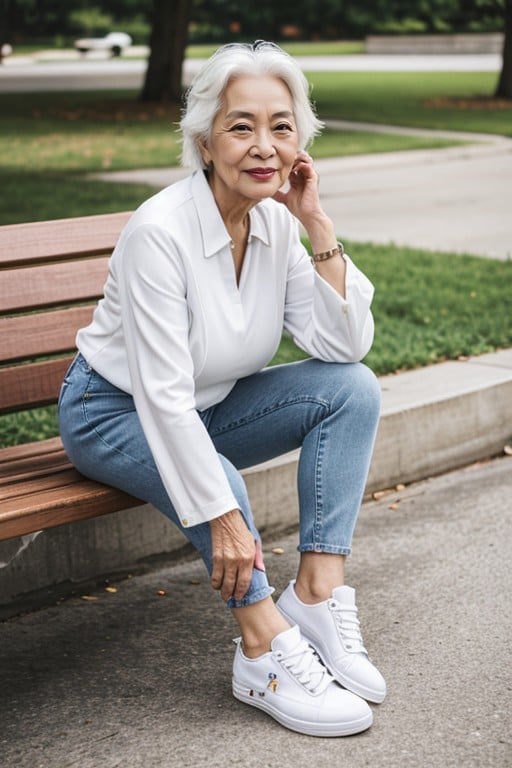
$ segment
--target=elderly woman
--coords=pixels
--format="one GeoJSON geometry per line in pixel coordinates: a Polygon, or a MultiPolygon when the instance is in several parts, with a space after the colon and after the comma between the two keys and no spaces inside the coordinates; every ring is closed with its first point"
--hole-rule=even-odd
{"type": "Polygon", "coordinates": [[[339,736],[363,731],[373,723],[369,702],[382,702],[386,683],[369,659],[360,635],[354,589],[344,584],[344,566],[365,486],[379,413],[380,393],[375,377],[360,361],[373,342],[372,285],[345,254],[319,201],[317,173],[305,148],[321,127],[309,103],[307,82],[295,61],[273,43],[222,46],[207,62],[190,87],[181,124],[184,163],[194,168],[191,175],[148,199],[129,220],[112,255],[105,292],[90,325],[77,333],[79,352],[63,383],[59,407],[62,438],[70,458],[84,475],[119,488],[154,505],[179,526],[203,558],[212,581],[241,628],[233,668],[233,696],[266,712],[289,729],[316,736],[339,736]],[[300,525],[298,573],[275,604],[265,570],[260,539],[239,470],[301,446],[298,474],[300,525]],[[283,327],[311,358],[294,364],[266,367],[279,345],[283,327]],[[299,238],[298,221],[305,228],[314,254],[310,259],[299,238]]]}

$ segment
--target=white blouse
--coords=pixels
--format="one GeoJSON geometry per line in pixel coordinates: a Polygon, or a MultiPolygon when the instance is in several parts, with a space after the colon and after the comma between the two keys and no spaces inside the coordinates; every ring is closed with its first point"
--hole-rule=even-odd
{"type": "Polygon", "coordinates": [[[76,344],[90,366],[115,386],[131,394],[147,439],[168,494],[184,527],[206,522],[238,507],[216,450],[197,412],[224,400],[238,379],[259,371],[273,358],[285,327],[299,346],[312,356],[326,361],[351,362],[360,360],[369,351],[373,338],[373,320],[370,309],[374,287],[346,256],[346,301],[314,269],[299,236],[298,223],[283,205],[267,198],[250,210],[250,232],[240,280],[237,284],[229,237],[204,174],[199,171],[154,195],[135,212],[123,230],[111,258],[103,299],[99,302],[90,325],[78,332],[76,344]]]}

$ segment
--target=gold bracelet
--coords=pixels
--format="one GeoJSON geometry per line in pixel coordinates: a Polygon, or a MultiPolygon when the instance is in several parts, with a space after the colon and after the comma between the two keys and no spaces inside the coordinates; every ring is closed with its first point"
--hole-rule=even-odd
{"type": "Polygon", "coordinates": [[[329,259],[337,255],[344,256],[344,248],[342,244],[338,243],[334,248],[327,251],[315,254],[311,258],[313,263],[324,261],[329,259]]]}

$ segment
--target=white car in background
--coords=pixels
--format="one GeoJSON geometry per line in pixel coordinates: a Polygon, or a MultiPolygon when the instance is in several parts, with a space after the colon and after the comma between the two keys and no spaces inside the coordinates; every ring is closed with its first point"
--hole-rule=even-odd
{"type": "Polygon", "coordinates": [[[132,39],[128,34],[120,32],[112,32],[102,38],[84,38],[75,41],[74,46],[80,53],[85,54],[91,51],[109,51],[112,57],[117,57],[121,55],[124,50],[132,44],[132,39]]]}

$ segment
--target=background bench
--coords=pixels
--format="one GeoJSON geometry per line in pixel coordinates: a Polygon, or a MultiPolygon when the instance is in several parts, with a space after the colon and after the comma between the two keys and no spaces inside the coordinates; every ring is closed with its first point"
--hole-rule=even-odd
{"type": "MultiPolygon", "coordinates": [[[[98,299],[102,296],[109,256],[130,213],[120,213],[0,227],[0,414],[12,412],[56,403],[64,374],[75,353],[75,336],[78,329],[88,323],[98,299]]],[[[14,447],[0,447],[0,540],[137,506],[142,502],[117,490],[84,478],[70,465],[59,437],[14,447]]]]}

